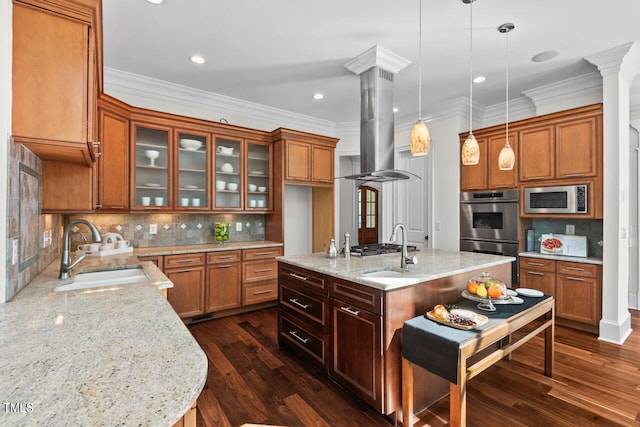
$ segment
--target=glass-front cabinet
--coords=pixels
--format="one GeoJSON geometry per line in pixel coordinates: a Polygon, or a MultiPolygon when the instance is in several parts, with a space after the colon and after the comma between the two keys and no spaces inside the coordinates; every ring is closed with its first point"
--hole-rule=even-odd
{"type": "Polygon", "coordinates": [[[235,139],[224,137],[214,136],[215,162],[215,173],[214,184],[215,188],[214,209],[229,209],[238,210],[243,208],[243,190],[244,186],[243,173],[243,143],[242,139],[235,139]]]}
{"type": "Polygon", "coordinates": [[[247,200],[245,208],[249,211],[258,210],[272,210],[271,177],[271,143],[250,142],[250,140],[247,144],[247,200]]]}
{"type": "Polygon", "coordinates": [[[171,171],[172,164],[170,139],[171,133],[169,128],[155,127],[133,123],[134,151],[134,161],[132,167],[134,187],[132,205],[133,209],[155,210],[162,209],[167,209],[171,207],[170,195],[171,171]]]}
{"type": "Polygon", "coordinates": [[[205,210],[209,208],[208,171],[208,164],[209,134],[198,134],[188,131],[176,131],[177,151],[176,161],[177,165],[177,195],[174,203],[176,210],[205,210]]]}

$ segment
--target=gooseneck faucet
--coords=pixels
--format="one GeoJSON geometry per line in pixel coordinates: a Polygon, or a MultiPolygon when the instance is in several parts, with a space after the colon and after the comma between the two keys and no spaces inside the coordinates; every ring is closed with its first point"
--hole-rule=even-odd
{"type": "Polygon", "coordinates": [[[397,241],[397,235],[399,228],[402,232],[402,238],[401,245],[402,243],[401,256],[401,264],[400,268],[403,270],[408,270],[407,264],[417,264],[417,256],[409,257],[408,254],[406,242],[405,240],[406,228],[402,223],[398,223],[394,226],[392,234],[389,241],[397,241]]]}
{"type": "Polygon", "coordinates": [[[98,243],[102,242],[101,235],[95,226],[89,222],[83,219],[78,219],[72,221],[64,227],[62,242],[63,244],[59,278],[62,279],[68,279],[71,269],[84,259],[85,255],[79,256],[72,264],[71,262],[69,252],[70,242],[70,238],[69,234],[72,227],[77,224],[84,224],[89,228],[92,234],[93,243],[98,243]]]}

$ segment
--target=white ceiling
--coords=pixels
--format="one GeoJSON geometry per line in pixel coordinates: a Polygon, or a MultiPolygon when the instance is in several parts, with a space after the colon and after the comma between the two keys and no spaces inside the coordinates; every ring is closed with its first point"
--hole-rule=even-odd
{"type": "MultiPolygon", "coordinates": [[[[376,44],[411,61],[410,65],[395,77],[394,100],[400,117],[418,117],[418,0],[333,0],[313,1],[291,0],[165,0],[164,5],[155,6],[144,0],[105,0],[103,4],[104,22],[104,66],[334,122],[359,121],[359,78],[343,67],[345,63],[376,44]],[[204,56],[208,62],[198,66],[187,60],[192,53],[204,56]],[[325,94],[323,101],[314,101],[311,96],[315,91],[325,94]]],[[[510,98],[520,97],[522,91],[594,71],[595,67],[584,60],[585,56],[640,39],[640,0],[478,0],[473,3],[474,37],[474,74],[486,75],[487,82],[474,86],[474,102],[489,106],[505,101],[506,36],[496,30],[504,22],[514,22],[516,29],[509,34],[510,98]],[[532,55],[548,50],[560,51],[556,59],[541,63],[531,62],[532,55]]],[[[423,111],[449,100],[469,95],[469,7],[460,0],[423,0],[423,111]]],[[[640,102],[640,97],[632,96],[632,105],[640,102]]],[[[633,93],[640,87],[635,79],[633,93]]]]}

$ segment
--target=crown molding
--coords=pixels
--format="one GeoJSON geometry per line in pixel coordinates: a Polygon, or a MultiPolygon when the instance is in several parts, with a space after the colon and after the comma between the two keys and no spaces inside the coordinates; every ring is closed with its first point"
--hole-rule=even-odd
{"type": "Polygon", "coordinates": [[[527,97],[530,98],[536,108],[543,107],[547,105],[556,103],[585,96],[592,96],[597,100],[593,102],[600,102],[602,99],[602,77],[598,72],[593,72],[545,85],[521,92],[527,97]]]}
{"type": "Polygon", "coordinates": [[[375,45],[348,62],[344,65],[348,70],[358,75],[359,75],[375,66],[379,67],[396,75],[400,71],[412,63],[408,60],[378,45],[375,45]]]}
{"type": "MultiPolygon", "coordinates": [[[[213,117],[235,116],[234,124],[256,128],[256,121],[268,123],[262,125],[263,130],[270,131],[278,127],[287,127],[330,136],[335,136],[336,130],[336,123],[292,112],[205,91],[111,68],[104,67],[104,83],[105,93],[121,93],[131,95],[141,100],[146,105],[134,105],[138,107],[158,110],[158,104],[172,106],[183,106],[198,111],[198,118],[209,120],[213,117]]],[[[163,112],[179,114],[175,110],[163,112]]]]}
{"type": "MultiPolygon", "coordinates": [[[[510,122],[522,119],[536,116],[536,110],[530,99],[524,96],[523,96],[509,100],[509,116],[510,122]]],[[[501,102],[487,107],[484,115],[482,118],[482,128],[500,124],[505,123],[505,118],[506,102],[501,102]]]]}
{"type": "Polygon", "coordinates": [[[584,59],[593,64],[598,68],[602,76],[605,76],[617,73],[620,71],[624,60],[627,54],[635,42],[631,42],[591,55],[584,57],[584,59]]]}

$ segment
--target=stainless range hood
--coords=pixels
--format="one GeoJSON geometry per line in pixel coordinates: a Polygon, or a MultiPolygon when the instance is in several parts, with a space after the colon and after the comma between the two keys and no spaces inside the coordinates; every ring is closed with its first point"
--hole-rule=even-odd
{"type": "Polygon", "coordinates": [[[359,181],[358,185],[367,182],[382,182],[413,179],[421,179],[417,175],[394,168],[394,123],[393,100],[393,85],[394,75],[410,63],[406,60],[376,45],[346,64],[346,68],[360,76],[361,104],[360,139],[360,155],[361,173],[343,177],[359,181]]]}

